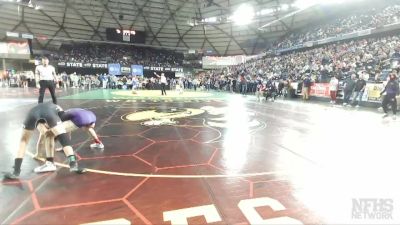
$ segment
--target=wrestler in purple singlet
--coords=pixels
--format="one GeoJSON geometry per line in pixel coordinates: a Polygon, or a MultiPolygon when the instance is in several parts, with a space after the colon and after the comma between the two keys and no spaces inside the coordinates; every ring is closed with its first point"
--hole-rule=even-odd
{"type": "Polygon", "coordinates": [[[89,126],[96,122],[96,117],[94,113],[90,111],[84,109],[78,108],[73,108],[65,111],[65,112],[61,117],[62,121],[71,120],[76,126],[80,128],[82,127],[89,126]]]}

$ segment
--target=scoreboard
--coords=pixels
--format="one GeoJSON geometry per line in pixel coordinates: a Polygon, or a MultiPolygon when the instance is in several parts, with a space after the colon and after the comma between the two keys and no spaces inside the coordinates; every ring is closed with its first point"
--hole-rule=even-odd
{"type": "Polygon", "coordinates": [[[119,29],[111,28],[107,28],[106,31],[106,36],[108,41],[122,42],[135,43],[144,44],[145,42],[145,38],[146,36],[144,31],[130,30],[119,29]]]}

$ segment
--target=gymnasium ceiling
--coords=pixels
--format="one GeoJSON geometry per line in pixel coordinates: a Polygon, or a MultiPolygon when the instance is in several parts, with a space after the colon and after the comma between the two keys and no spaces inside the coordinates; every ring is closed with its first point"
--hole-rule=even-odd
{"type": "Polygon", "coordinates": [[[5,40],[5,31],[13,31],[34,34],[35,38],[33,42],[35,49],[58,49],[62,43],[74,41],[78,42],[85,41],[106,41],[105,28],[119,28],[146,31],[146,45],[159,46],[166,48],[185,50],[192,49],[218,55],[254,54],[264,49],[268,42],[275,40],[293,30],[302,27],[323,16],[321,10],[311,9],[305,10],[293,16],[286,16],[298,8],[292,7],[294,0],[46,0],[32,0],[33,5],[40,8],[23,6],[24,0],[0,0],[0,40],[5,40]],[[241,26],[225,20],[243,3],[253,6],[256,14],[251,24],[241,26]],[[222,22],[216,23],[209,22],[205,24],[200,21],[206,18],[210,20],[222,18],[222,22]],[[259,31],[260,26],[273,22],[259,31]]]}

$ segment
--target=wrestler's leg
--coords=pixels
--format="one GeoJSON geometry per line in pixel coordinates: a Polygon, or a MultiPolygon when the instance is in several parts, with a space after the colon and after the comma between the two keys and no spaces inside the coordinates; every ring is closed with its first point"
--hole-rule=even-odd
{"type": "Polygon", "coordinates": [[[51,172],[56,171],[57,168],[56,167],[54,163],[54,143],[55,137],[52,132],[48,132],[45,134],[40,136],[42,136],[42,137],[45,149],[41,151],[42,153],[44,152],[46,156],[46,162],[42,165],[34,169],[34,172],[38,173],[51,172]]]}
{"type": "Polygon", "coordinates": [[[6,173],[4,176],[5,178],[10,179],[18,179],[19,176],[21,171],[21,166],[24,155],[25,157],[26,147],[33,133],[33,130],[31,130],[23,129],[21,137],[18,151],[14,163],[14,171],[11,173],[6,173]]]}
{"type": "Polygon", "coordinates": [[[39,136],[38,141],[36,147],[36,154],[34,156],[35,159],[44,158],[46,157],[46,141],[45,134],[40,133],[39,136]]]}
{"type": "MultiPolygon", "coordinates": [[[[72,121],[68,120],[69,121],[64,121],[63,124],[67,133],[69,134],[69,138],[71,139],[71,133],[76,130],[79,129],[72,121]]],[[[63,151],[63,148],[62,147],[60,148],[55,149],[55,151],[63,151]]]]}
{"type": "Polygon", "coordinates": [[[80,173],[85,171],[79,168],[78,165],[77,160],[70,142],[72,141],[70,139],[63,124],[60,124],[55,126],[50,129],[52,132],[56,137],[58,141],[62,146],[64,152],[68,159],[71,173],[72,172],[76,172],[80,173]]]}
{"type": "MultiPolygon", "coordinates": [[[[46,163],[34,169],[35,172],[38,173],[47,172],[51,172],[56,170],[56,166],[54,164],[54,156],[55,142],[56,134],[62,135],[62,137],[58,139],[65,139],[64,134],[65,136],[64,130],[67,132],[71,132],[77,129],[77,127],[70,121],[65,121],[61,124],[63,125],[58,125],[47,132],[46,131],[43,127],[38,128],[38,130],[45,134],[40,136],[42,136],[42,142],[43,142],[45,146],[46,158],[46,163]]],[[[71,159],[75,159],[74,154],[72,147],[65,147],[60,149],[63,150],[67,157],[70,161],[71,163],[71,159]]],[[[60,142],[65,142],[65,140],[61,140],[60,142]]]]}
{"type": "Polygon", "coordinates": [[[26,150],[26,146],[28,143],[33,133],[33,131],[24,129],[23,130],[22,134],[18,151],[17,156],[17,158],[23,158],[25,154],[26,150]]]}
{"type": "Polygon", "coordinates": [[[47,135],[46,138],[45,145],[46,153],[46,157],[49,158],[54,158],[55,141],[55,139],[54,135],[50,134],[52,135],[47,135]]]}

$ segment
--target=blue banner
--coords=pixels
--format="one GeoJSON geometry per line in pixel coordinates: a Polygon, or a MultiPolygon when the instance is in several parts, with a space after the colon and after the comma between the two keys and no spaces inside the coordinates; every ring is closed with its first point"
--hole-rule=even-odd
{"type": "Polygon", "coordinates": [[[131,65],[131,71],[132,75],[143,76],[143,66],[141,65],[131,65]]]}
{"type": "Polygon", "coordinates": [[[110,75],[121,75],[121,68],[120,64],[108,64],[108,71],[110,75]]]}

